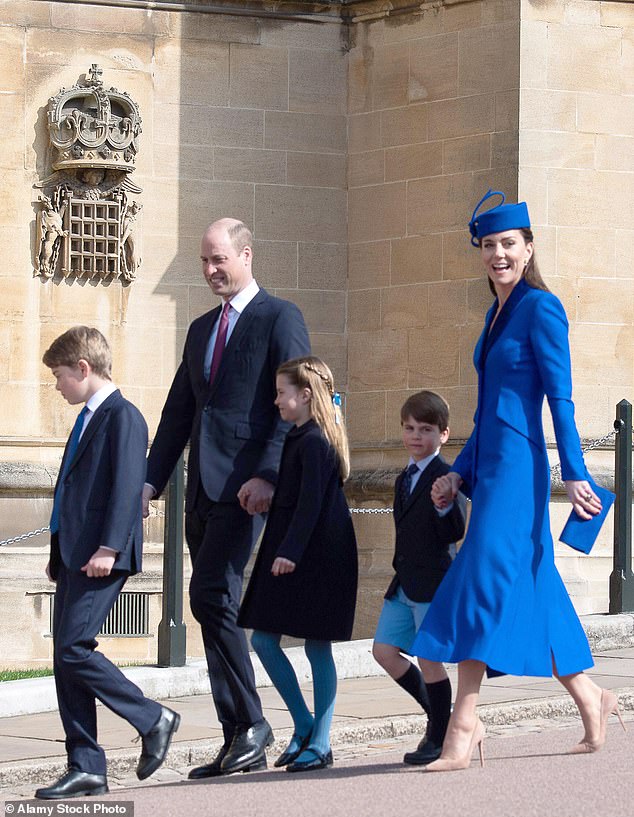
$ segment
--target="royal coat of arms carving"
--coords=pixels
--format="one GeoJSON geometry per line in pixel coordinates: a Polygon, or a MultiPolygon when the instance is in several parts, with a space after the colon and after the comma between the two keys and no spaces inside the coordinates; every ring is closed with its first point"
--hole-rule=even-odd
{"type": "Polygon", "coordinates": [[[131,197],[143,191],[129,179],[134,169],[142,123],[138,106],[126,92],[104,86],[100,66],[93,64],[88,74],[69,90],[64,88],[48,103],[48,125],[52,174],[35,186],[43,190],[39,197],[34,262],[35,274],[49,280],[58,274],[64,277],[134,280],[141,264],[140,235],[138,220],[143,206],[131,197]]]}

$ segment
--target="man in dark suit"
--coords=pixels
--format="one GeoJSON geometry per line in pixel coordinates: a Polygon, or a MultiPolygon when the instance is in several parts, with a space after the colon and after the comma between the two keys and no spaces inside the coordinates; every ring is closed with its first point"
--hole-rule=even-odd
{"type": "Polygon", "coordinates": [[[244,568],[263,525],[262,513],[267,512],[276,481],[283,440],[289,426],[281,421],[275,406],[275,370],[285,360],[310,353],[308,334],[301,312],[293,304],[273,297],[258,287],[252,273],[252,234],[242,222],[227,217],[210,225],[201,239],[202,272],[213,293],[222,298],[222,304],[194,321],[189,328],[181,363],[172,383],[149,456],[144,501],[146,514],[149,499],[161,493],[184,447],[190,441],[186,503],[186,535],[192,562],[189,605],[201,626],[213,697],[224,737],[223,747],[213,762],[191,770],[189,777],[195,779],[266,767],[264,751],[274,738],[263,715],[244,633],[237,623],[244,568]]]}
{"type": "Polygon", "coordinates": [[[181,717],[148,698],[103,655],[96,651],[96,637],[129,576],[141,570],[142,544],[141,497],[144,483],[147,427],[141,413],[123,397],[110,380],[111,356],[107,342],[98,330],[78,325],[57,338],[42,358],[57,379],[56,387],[70,404],[85,403],[67,443],[56,487],[51,522],[51,553],[46,575],[56,583],[53,630],[54,646],[54,671],[60,714],[66,735],[69,770],[53,785],[36,790],[37,799],[55,799],[107,793],[106,756],[97,741],[96,699],[132,724],[142,736],[142,752],[136,774],[144,780],[162,764],[181,717]]]}
{"type": "Polygon", "coordinates": [[[451,708],[451,684],[442,663],[418,659],[420,670],[401,653],[411,654],[414,638],[422,623],[435,593],[451,563],[450,547],[465,535],[464,503],[462,496],[445,509],[436,509],[431,498],[431,487],[435,479],[447,473],[450,468],[440,455],[440,449],[449,437],[449,409],[442,396],[430,391],[423,391],[410,395],[401,409],[402,441],[410,456],[409,465],[396,479],[394,500],[395,550],[393,562],[395,573],[386,593],[373,644],[373,655],[378,662],[399,685],[414,698],[427,713],[427,732],[415,751],[406,753],[403,762],[416,765],[430,763],[440,755],[451,708]]]}

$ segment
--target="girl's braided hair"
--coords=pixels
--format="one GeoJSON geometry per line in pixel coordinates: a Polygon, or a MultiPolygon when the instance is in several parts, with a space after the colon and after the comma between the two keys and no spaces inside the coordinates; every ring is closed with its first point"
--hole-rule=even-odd
{"type": "Polygon", "coordinates": [[[350,461],[347,435],[339,402],[335,390],[332,372],[322,360],[314,356],[307,356],[286,361],[277,370],[277,374],[285,376],[292,385],[300,389],[307,388],[311,391],[310,411],[312,417],[319,426],[324,436],[338,455],[341,479],[346,480],[350,472],[350,461]]]}

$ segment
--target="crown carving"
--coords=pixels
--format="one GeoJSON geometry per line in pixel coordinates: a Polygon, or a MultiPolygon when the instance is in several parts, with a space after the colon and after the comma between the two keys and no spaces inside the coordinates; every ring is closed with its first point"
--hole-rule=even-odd
{"type": "Polygon", "coordinates": [[[64,88],[55,96],[50,98],[48,108],[48,125],[51,144],[55,152],[52,163],[53,170],[92,168],[130,172],[134,170],[139,136],[142,130],[142,122],[138,107],[128,94],[112,87],[105,89],[102,79],[102,70],[97,64],[93,64],[87,75],[69,90],[64,88]]]}

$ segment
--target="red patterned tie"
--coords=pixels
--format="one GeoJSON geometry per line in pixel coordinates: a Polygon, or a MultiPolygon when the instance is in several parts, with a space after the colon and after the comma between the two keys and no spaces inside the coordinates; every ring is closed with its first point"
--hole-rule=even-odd
{"type": "Polygon", "coordinates": [[[212,384],[217,373],[219,367],[226,343],[229,320],[228,316],[230,304],[227,300],[224,305],[220,318],[218,330],[214,347],[211,363],[209,382],[212,384]]]}

